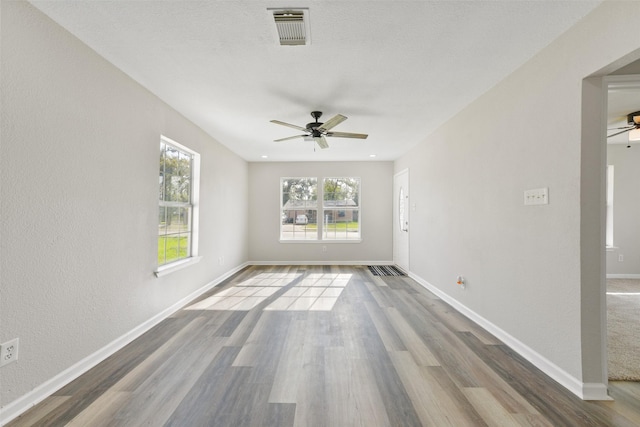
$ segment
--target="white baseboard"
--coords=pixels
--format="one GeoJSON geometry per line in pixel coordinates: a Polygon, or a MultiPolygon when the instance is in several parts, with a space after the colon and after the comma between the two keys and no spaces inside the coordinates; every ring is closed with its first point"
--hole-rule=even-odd
{"type": "Polygon", "coordinates": [[[338,261],[332,261],[329,260],[325,261],[252,261],[248,262],[248,265],[254,265],[258,266],[263,265],[351,265],[355,266],[366,265],[394,265],[394,261],[346,261],[342,260],[338,261]]]}
{"type": "Polygon", "coordinates": [[[606,278],[629,279],[640,279],[640,274],[606,274],[606,278]]]}
{"type": "Polygon", "coordinates": [[[520,341],[450,296],[420,277],[410,272],[408,277],[410,277],[453,307],[462,314],[495,336],[550,377],[583,400],[612,400],[607,393],[607,385],[602,383],[583,383],[579,380],[520,341]]]}
{"type": "Polygon", "coordinates": [[[30,392],[0,408],[0,426],[7,423],[80,376],[149,330],[193,300],[211,289],[250,264],[246,262],[230,270],[172,305],[87,357],[35,388],[30,392]]]}
{"type": "Polygon", "coordinates": [[[608,394],[607,385],[602,383],[582,383],[582,396],[578,396],[585,400],[614,400],[608,394]]]}

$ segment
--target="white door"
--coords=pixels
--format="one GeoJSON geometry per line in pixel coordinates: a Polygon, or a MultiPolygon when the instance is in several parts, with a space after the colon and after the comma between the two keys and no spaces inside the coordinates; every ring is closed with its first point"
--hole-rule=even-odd
{"type": "Polygon", "coordinates": [[[393,253],[394,263],[406,272],[409,273],[409,176],[409,170],[406,169],[394,175],[393,210],[393,253]]]}

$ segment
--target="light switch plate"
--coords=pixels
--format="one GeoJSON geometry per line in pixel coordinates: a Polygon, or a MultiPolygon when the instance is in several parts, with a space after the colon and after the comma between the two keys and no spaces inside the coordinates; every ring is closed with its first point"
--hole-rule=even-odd
{"type": "Polygon", "coordinates": [[[540,205],[549,203],[548,192],[548,188],[540,188],[536,189],[524,190],[524,205],[540,205]]]}

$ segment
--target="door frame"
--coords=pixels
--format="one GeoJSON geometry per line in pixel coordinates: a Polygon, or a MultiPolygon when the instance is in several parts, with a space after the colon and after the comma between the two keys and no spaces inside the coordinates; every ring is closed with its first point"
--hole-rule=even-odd
{"type": "Polygon", "coordinates": [[[410,193],[409,177],[410,179],[409,168],[400,171],[394,174],[393,183],[393,234],[393,262],[399,267],[409,274],[410,268],[410,193]],[[401,186],[405,192],[404,201],[403,217],[405,224],[405,228],[401,229],[400,220],[400,204],[399,195],[396,190],[399,179],[403,179],[407,186],[401,186]],[[406,259],[403,255],[406,254],[406,259]]]}

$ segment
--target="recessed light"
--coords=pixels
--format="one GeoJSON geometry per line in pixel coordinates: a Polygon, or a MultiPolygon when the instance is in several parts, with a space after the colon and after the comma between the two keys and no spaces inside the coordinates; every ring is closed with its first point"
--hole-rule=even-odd
{"type": "Polygon", "coordinates": [[[371,158],[375,158],[376,156],[376,154],[370,154],[369,157],[371,158]]]}
{"type": "Polygon", "coordinates": [[[263,155],[260,157],[265,159],[269,157],[266,155],[263,155]]]}

